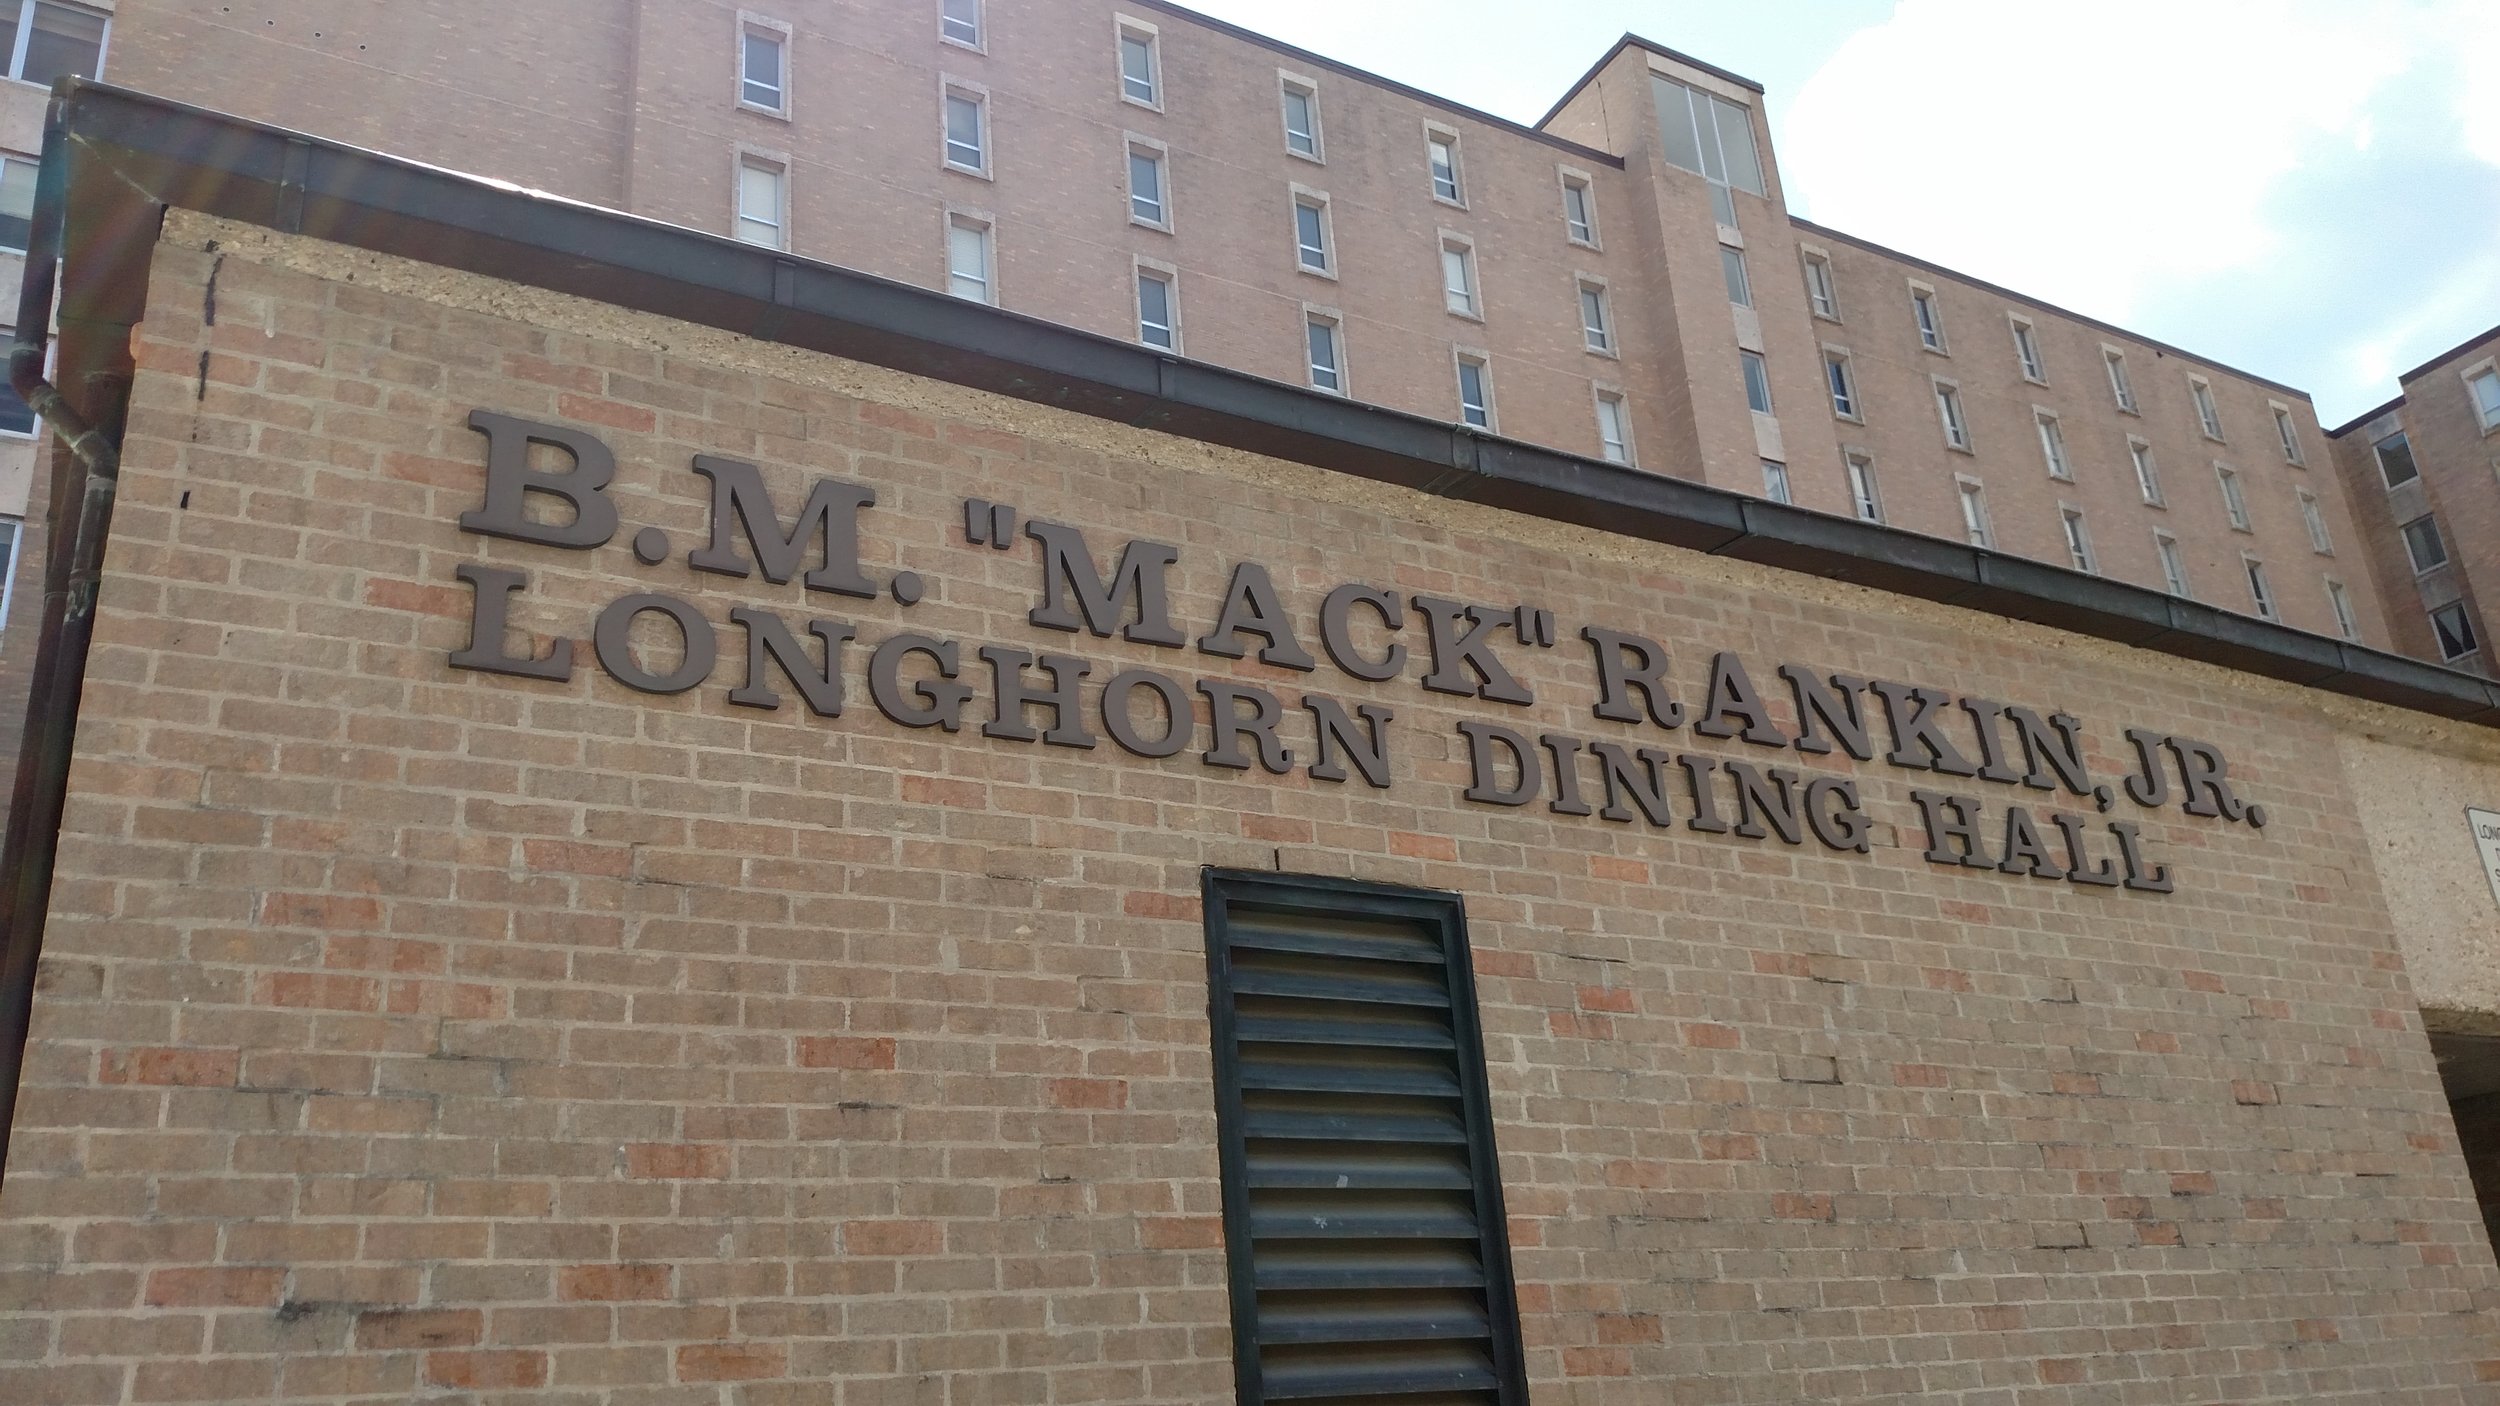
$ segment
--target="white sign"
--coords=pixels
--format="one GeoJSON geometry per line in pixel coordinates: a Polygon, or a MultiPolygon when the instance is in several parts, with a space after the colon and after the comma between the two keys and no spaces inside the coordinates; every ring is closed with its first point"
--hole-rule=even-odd
{"type": "Polygon", "coordinates": [[[2496,903],[2500,901],[2500,812],[2468,807],[2467,813],[2479,850],[2485,876],[2492,886],[2496,903]]]}

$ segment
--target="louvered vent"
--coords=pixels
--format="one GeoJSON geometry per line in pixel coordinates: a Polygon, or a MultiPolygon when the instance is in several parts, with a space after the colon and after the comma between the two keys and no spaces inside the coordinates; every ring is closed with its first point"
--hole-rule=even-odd
{"type": "Polygon", "coordinates": [[[1240,1402],[1338,1406],[1525,1406],[1515,1306],[1461,909],[1454,898],[1315,880],[1231,873],[1209,877],[1207,908],[1226,1215],[1240,1402]]]}

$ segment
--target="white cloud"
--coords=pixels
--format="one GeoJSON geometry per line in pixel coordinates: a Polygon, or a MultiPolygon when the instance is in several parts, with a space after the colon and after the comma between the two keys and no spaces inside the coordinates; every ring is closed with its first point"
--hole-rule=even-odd
{"type": "Polygon", "coordinates": [[[2130,321],[2155,297],[2217,274],[2263,266],[2288,232],[2273,204],[2288,177],[2335,155],[2387,149],[2433,129],[2500,165],[2500,9],[2483,0],[2122,0],[2055,6],[1994,0],[1902,0],[1890,21],[1855,34],[1799,92],[1783,123],[1783,166],[1793,198],[1806,196],[1811,217],[2102,317],[2130,321]],[[2482,67],[2481,82],[2464,81],[2467,63],[2482,67]]]}

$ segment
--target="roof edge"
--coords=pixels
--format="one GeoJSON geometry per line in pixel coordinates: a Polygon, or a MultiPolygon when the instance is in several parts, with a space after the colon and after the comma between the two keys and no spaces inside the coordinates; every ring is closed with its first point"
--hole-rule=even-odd
{"type": "Polygon", "coordinates": [[[1934,262],[1792,214],[1788,217],[1793,226],[1920,268],[2020,302],[2042,312],[2054,314],[2204,366],[2290,395],[2315,404],[2308,391],[2222,362],[2101,319],[2086,315],[1934,262]]]}
{"type": "Polygon", "coordinates": [[[1632,32],[1626,32],[1564,92],[1533,125],[1540,129],[1546,127],[1574,100],[1627,48],[1637,47],[1657,55],[1694,68],[1757,93],[1768,93],[1762,84],[1702,60],[1648,40],[1632,32]]]}

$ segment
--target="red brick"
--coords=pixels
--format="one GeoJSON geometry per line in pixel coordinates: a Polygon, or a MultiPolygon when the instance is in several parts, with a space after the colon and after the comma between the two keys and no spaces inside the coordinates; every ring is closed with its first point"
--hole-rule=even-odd
{"type": "Polygon", "coordinates": [[[696,1344],[679,1347],[676,1352],[677,1379],[684,1382],[752,1381],[784,1376],[788,1368],[788,1347],[780,1344],[696,1344]]]}
{"type": "Polygon", "coordinates": [[[99,1082],[109,1085],[130,1084],[211,1087],[232,1087],[238,1079],[240,1051],[229,1049],[199,1049],[151,1048],[103,1052],[99,1056],[99,1082]]]}
{"type": "Polygon", "coordinates": [[[671,1266],[659,1264],[594,1264],[567,1267],[559,1270],[557,1276],[557,1298],[566,1301],[662,1300],[671,1297],[673,1272],[671,1266]]]}
{"type": "Polygon", "coordinates": [[[944,1248],[944,1233],[938,1222],[927,1220],[859,1221],[844,1222],[841,1229],[843,1248],[851,1254],[865,1256],[927,1256],[941,1253],[944,1248]]]}
{"type": "Polygon", "coordinates": [[[455,1389],[488,1390],[534,1389],[546,1385],[549,1375],[549,1357],[545,1352],[521,1350],[435,1351],[425,1357],[424,1378],[429,1385],[455,1389]]]}
{"type": "Polygon", "coordinates": [[[278,1304],[286,1275],[285,1269],[270,1267],[192,1267],[156,1269],[147,1275],[144,1302],[154,1307],[273,1307],[278,1304]]]}
{"type": "Polygon", "coordinates": [[[482,1340],[484,1321],[483,1311],[473,1309],[399,1309],[368,1310],[357,1315],[355,1334],[357,1346],[370,1351],[386,1351],[470,1347],[482,1340]]]}
{"type": "Polygon", "coordinates": [[[894,1070],[897,1066],[897,1041],[889,1037],[815,1036],[801,1038],[797,1045],[798,1062],[802,1067],[866,1070],[894,1070]]]}
{"type": "Polygon", "coordinates": [[[722,1179],[729,1175],[730,1150],[722,1145],[641,1143],[626,1147],[626,1170],[629,1177],[641,1179],[722,1179]]]}

